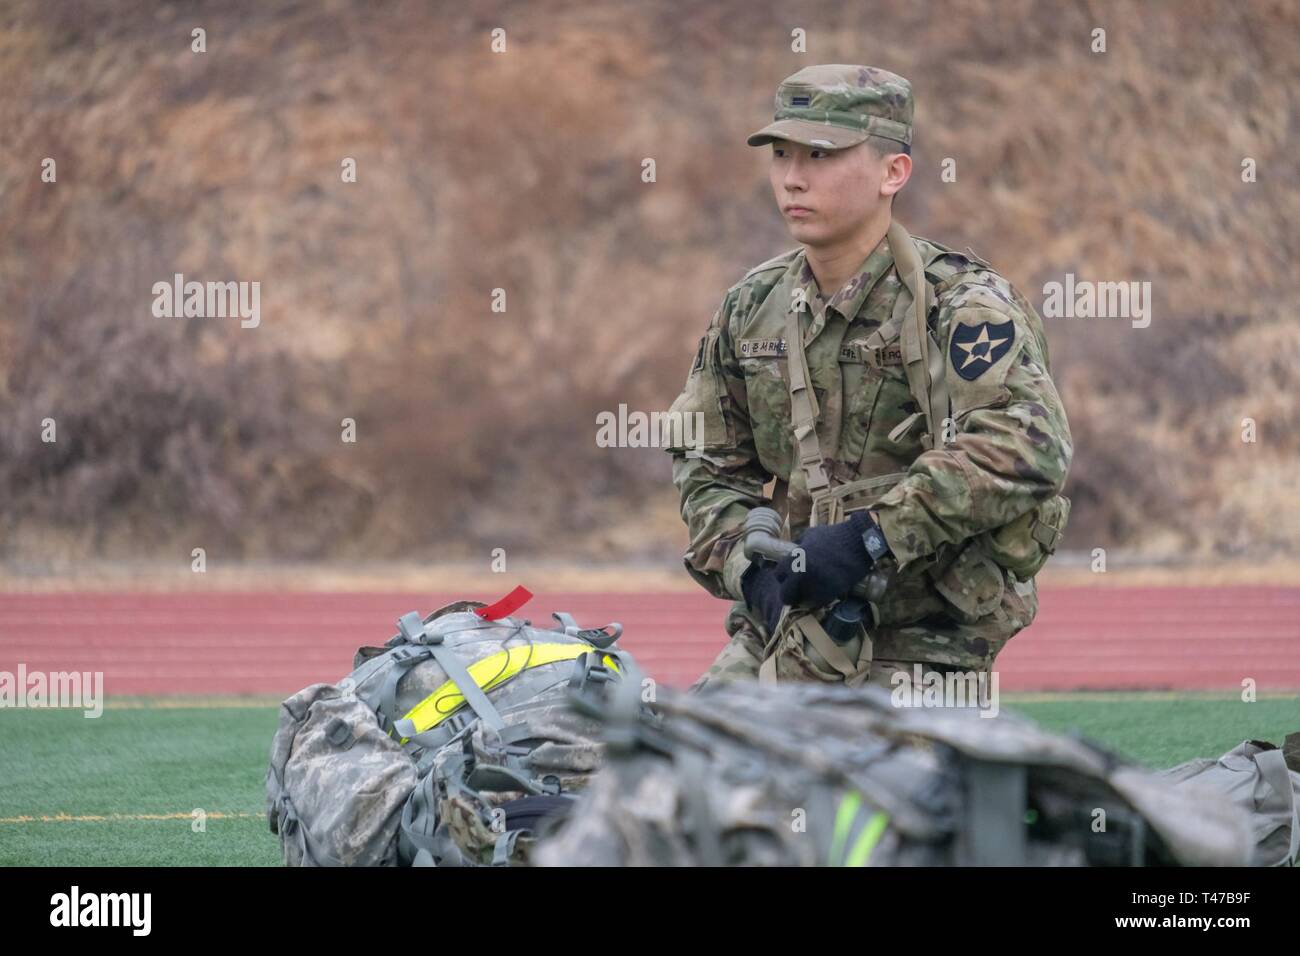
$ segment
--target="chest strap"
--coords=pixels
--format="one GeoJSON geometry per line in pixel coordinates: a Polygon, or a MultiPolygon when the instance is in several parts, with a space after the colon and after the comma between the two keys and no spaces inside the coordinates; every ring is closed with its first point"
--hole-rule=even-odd
{"type": "Polygon", "coordinates": [[[818,403],[810,384],[810,376],[805,354],[802,331],[799,322],[800,310],[792,305],[786,316],[786,337],[788,357],[789,386],[791,401],[791,415],[797,454],[815,510],[817,503],[829,490],[829,480],[823,465],[821,450],[816,431],[816,424],[819,413],[818,403]]]}

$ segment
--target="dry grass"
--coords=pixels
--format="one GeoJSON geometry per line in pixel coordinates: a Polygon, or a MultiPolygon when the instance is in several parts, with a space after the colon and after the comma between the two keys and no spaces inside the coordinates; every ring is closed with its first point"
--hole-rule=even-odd
{"type": "Polygon", "coordinates": [[[696,341],[728,285],[751,265],[791,245],[768,198],[761,158],[742,139],[767,113],[776,81],[810,61],[871,62],[911,76],[918,95],[917,174],[896,210],[914,232],[981,253],[1039,302],[1042,284],[1067,272],[1103,281],[1151,280],[1157,313],[1149,330],[1119,320],[1047,321],[1054,364],[1076,439],[1070,547],[1259,559],[1296,553],[1300,530],[1293,498],[1300,340],[1294,284],[1300,202],[1294,137],[1300,8],[1280,1],[1071,4],[966,0],[935,12],[913,3],[809,4],[793,17],[777,2],[547,4],[388,2],[161,4],[136,0],[86,5],[17,0],[0,13],[1,216],[6,224],[0,323],[0,554],[17,562],[166,559],[200,545],[235,560],[477,560],[494,546],[539,562],[557,555],[671,563],[682,542],[666,456],[655,450],[595,448],[595,412],[618,407],[665,409],[680,387],[696,341]],[[180,271],[192,278],[262,281],[262,327],[243,331],[231,320],[154,320],[150,284],[180,271]],[[793,25],[809,31],[808,56],[788,52],[793,25]],[[488,30],[505,26],[510,52],[490,54],[488,30]],[[1109,53],[1088,52],[1089,30],[1107,28],[1109,53]],[[38,181],[42,157],[58,158],[58,184],[38,181]],[[192,26],[208,30],[208,54],[189,52],[192,26]],[[357,419],[358,444],[339,442],[342,418],[357,419]],[[58,444],[38,441],[44,417],[58,420],[58,444]],[[340,182],[342,157],[357,158],[359,182],[340,182]],[[938,181],[942,158],[958,159],[957,183],[938,181]],[[1259,422],[1258,444],[1239,441],[1244,416],[1259,422]],[[1240,182],[1242,157],[1257,160],[1258,183],[1240,182]],[[657,160],[657,183],[640,182],[642,158],[657,160]],[[506,289],[508,312],[490,311],[492,289],[506,289]]]}

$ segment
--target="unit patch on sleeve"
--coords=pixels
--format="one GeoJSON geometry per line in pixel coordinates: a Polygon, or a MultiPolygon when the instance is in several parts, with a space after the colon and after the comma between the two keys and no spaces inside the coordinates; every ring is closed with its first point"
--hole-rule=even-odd
{"type": "Polygon", "coordinates": [[[995,364],[1010,350],[1015,338],[1015,328],[1012,319],[1001,323],[983,322],[973,325],[958,324],[954,327],[950,344],[950,359],[957,374],[967,380],[974,380],[995,364]]]}

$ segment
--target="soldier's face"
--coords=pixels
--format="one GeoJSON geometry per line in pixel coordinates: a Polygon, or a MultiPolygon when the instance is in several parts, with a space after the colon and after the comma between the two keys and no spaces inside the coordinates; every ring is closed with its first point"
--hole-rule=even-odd
{"type": "Polygon", "coordinates": [[[868,224],[887,214],[888,195],[882,195],[882,186],[889,178],[887,157],[879,157],[866,143],[840,150],[821,149],[785,140],[772,142],[770,180],[777,204],[792,236],[807,246],[829,246],[853,237],[868,224]]]}

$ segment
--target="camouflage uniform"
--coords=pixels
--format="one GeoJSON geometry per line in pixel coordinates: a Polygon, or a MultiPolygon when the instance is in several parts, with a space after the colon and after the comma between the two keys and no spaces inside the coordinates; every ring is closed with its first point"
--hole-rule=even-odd
{"type": "MultiPolygon", "coordinates": [[[[672,446],[674,480],[690,535],[685,568],[712,595],[736,600],[725,624],[731,640],[701,681],[755,677],[767,637],[761,618],[744,606],[740,581],[749,563],[738,540],[748,510],[768,504],[788,514],[792,538],[808,527],[810,499],[794,441],[784,337],[787,313],[800,292],[808,304],[801,315],[807,361],[820,412],[816,429],[831,485],[880,476],[884,494],[873,507],[899,569],[877,610],[871,682],[888,684],[889,675],[918,661],[933,669],[986,669],[1007,640],[1033,620],[1038,606],[1033,578],[1022,581],[964,544],[1011,522],[1061,491],[1073,453],[1066,415],[1049,373],[1047,345],[1037,313],[1012,285],[981,260],[918,237],[916,244],[938,301],[926,317],[935,348],[942,349],[955,435],[928,451],[920,441],[925,425],[903,370],[895,303],[903,289],[888,242],[883,238],[852,277],[828,299],[821,295],[802,246],[753,268],[729,290],[702,338],[684,389],[672,411],[701,414],[704,428],[691,447],[672,446]],[[773,500],[764,497],[764,484],[777,478],[773,500]]],[[[906,79],[866,67],[822,66],[804,69],[781,85],[776,122],[749,139],[753,146],[779,137],[819,145],[852,145],[872,134],[910,141],[911,95],[906,79]],[[858,109],[860,129],[831,124],[817,117],[843,118],[858,109]]]]}

